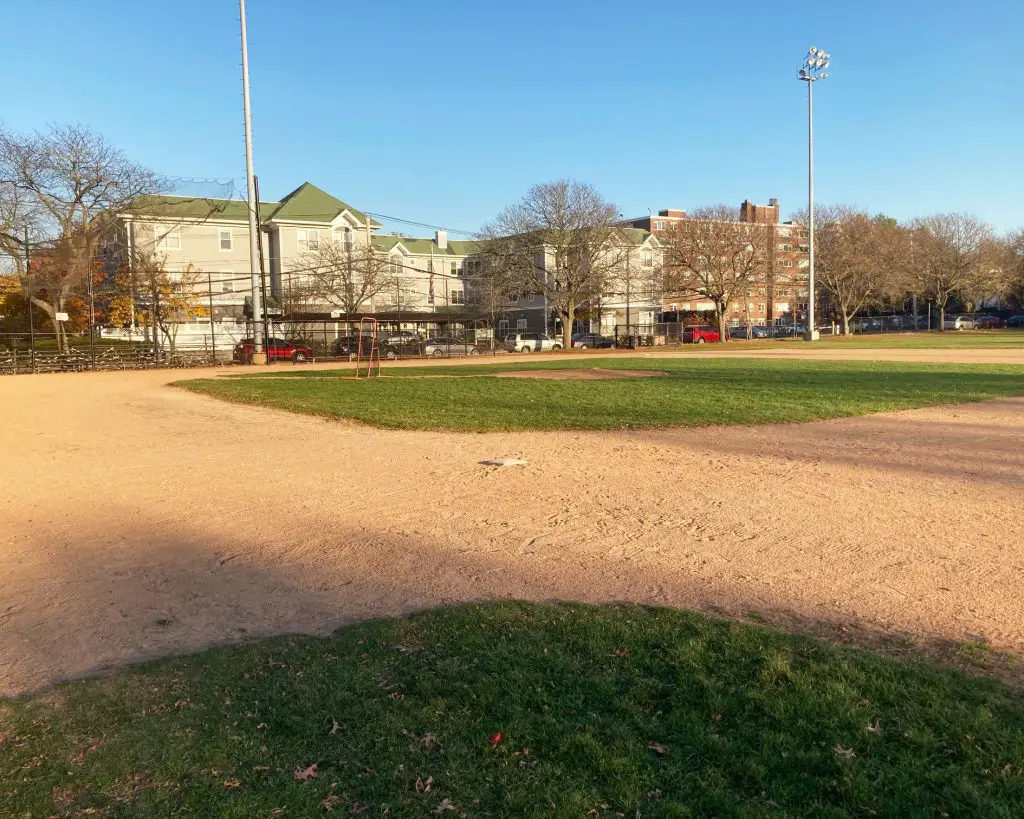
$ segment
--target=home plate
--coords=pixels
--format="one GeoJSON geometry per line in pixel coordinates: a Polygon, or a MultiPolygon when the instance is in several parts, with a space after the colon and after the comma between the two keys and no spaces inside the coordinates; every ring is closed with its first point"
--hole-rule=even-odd
{"type": "Polygon", "coordinates": [[[498,459],[485,460],[479,463],[483,465],[492,466],[502,466],[527,465],[527,461],[522,459],[510,458],[496,458],[498,459]]]}

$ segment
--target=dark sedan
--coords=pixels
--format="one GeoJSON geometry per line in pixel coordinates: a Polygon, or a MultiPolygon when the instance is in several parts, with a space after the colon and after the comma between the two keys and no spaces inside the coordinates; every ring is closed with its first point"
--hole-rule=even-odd
{"type": "Polygon", "coordinates": [[[571,336],[571,344],[573,348],[582,349],[603,349],[615,347],[615,340],[595,333],[582,333],[571,336]]]}

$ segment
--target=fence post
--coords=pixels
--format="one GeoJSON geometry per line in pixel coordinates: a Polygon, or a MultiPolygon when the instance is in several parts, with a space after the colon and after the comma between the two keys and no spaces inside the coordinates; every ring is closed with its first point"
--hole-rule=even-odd
{"type": "Polygon", "coordinates": [[[211,363],[216,366],[216,355],[215,332],[213,300],[212,285],[212,275],[208,270],[208,292],[210,319],[211,339],[211,363]]]}

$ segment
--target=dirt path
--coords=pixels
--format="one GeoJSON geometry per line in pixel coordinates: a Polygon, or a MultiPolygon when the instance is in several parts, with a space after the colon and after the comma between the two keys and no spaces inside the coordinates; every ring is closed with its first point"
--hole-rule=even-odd
{"type": "Polygon", "coordinates": [[[456,601],[496,597],[635,601],[746,612],[793,612],[811,622],[851,623],[938,638],[984,637],[997,646],[1023,650],[1024,398],[802,425],[622,433],[464,434],[383,431],[224,403],[166,386],[184,374],[152,372],[6,378],[0,381],[5,422],[0,428],[0,695],[28,691],[59,679],[138,659],[282,631],[325,632],[349,621],[456,601]],[[526,458],[529,466],[492,469],[478,462],[500,456],[526,458]]]}

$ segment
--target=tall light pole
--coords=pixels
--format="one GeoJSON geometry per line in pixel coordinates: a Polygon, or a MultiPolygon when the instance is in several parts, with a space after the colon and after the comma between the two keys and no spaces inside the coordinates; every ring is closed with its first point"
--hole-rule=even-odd
{"type": "Polygon", "coordinates": [[[250,270],[251,276],[251,298],[253,322],[254,364],[266,364],[266,355],[263,349],[261,282],[259,262],[259,246],[256,191],[253,162],[247,42],[245,0],[239,0],[240,10],[243,99],[249,233],[250,270]]]}
{"type": "Polygon", "coordinates": [[[828,74],[825,70],[829,65],[831,54],[812,46],[805,57],[799,70],[798,78],[807,83],[808,97],[808,304],[805,335],[805,340],[810,341],[818,340],[819,335],[816,329],[815,312],[815,269],[814,246],[814,182],[813,159],[813,85],[816,81],[826,79],[828,74]]]}

